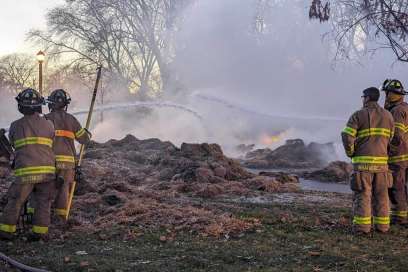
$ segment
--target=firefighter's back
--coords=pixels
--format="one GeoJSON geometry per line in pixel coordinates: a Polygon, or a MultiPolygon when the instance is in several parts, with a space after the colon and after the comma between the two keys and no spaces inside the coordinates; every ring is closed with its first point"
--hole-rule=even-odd
{"type": "Polygon", "coordinates": [[[55,156],[52,148],[55,133],[53,124],[37,112],[31,115],[27,115],[12,123],[9,134],[10,141],[15,149],[15,174],[21,182],[34,183],[42,182],[52,177],[55,173],[55,156]]]}
{"type": "Polygon", "coordinates": [[[388,159],[388,147],[393,131],[393,118],[389,111],[382,108],[375,102],[370,102],[363,108],[355,113],[358,123],[355,146],[355,151],[353,159],[353,163],[357,171],[371,171],[376,172],[383,171],[387,171],[388,167],[387,163],[388,159]]]}
{"type": "Polygon", "coordinates": [[[75,166],[75,159],[76,153],[75,144],[75,140],[81,142],[85,133],[87,137],[87,134],[76,118],[72,115],[63,110],[54,110],[47,115],[47,119],[51,120],[55,127],[55,132],[54,151],[56,155],[57,164],[57,168],[62,169],[73,169],[75,166]]]}

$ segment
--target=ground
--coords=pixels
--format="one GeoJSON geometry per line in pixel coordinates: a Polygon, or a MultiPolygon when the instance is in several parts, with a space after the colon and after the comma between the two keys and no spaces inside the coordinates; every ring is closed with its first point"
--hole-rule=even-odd
{"type": "Polygon", "coordinates": [[[205,205],[224,209],[239,218],[258,218],[262,224],[255,229],[235,237],[224,236],[219,238],[207,237],[193,233],[182,232],[174,235],[163,229],[150,232],[139,233],[137,225],[125,228],[120,226],[104,230],[104,232],[91,234],[71,232],[47,243],[39,242],[28,243],[21,239],[10,243],[0,242],[1,251],[23,263],[53,271],[275,271],[403,271],[408,264],[407,253],[407,243],[408,229],[393,227],[390,233],[385,235],[375,234],[365,237],[356,237],[350,234],[350,213],[351,199],[350,195],[318,192],[302,192],[300,193],[267,194],[261,199],[205,199],[205,205]],[[123,234],[132,232],[132,238],[123,234]]]}

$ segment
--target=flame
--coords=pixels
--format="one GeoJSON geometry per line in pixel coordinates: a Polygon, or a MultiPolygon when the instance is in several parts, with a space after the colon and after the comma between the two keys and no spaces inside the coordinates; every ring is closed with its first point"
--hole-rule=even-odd
{"type": "Polygon", "coordinates": [[[275,135],[262,134],[260,137],[260,142],[262,145],[271,146],[276,143],[283,141],[287,133],[286,131],[285,131],[275,135]]]}

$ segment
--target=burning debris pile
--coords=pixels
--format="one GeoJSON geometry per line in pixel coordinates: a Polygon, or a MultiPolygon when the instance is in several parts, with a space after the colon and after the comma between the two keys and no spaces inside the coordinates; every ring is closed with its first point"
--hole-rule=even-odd
{"type": "Polygon", "coordinates": [[[287,140],[285,145],[281,146],[274,150],[268,148],[264,149],[259,149],[248,153],[244,161],[244,165],[249,168],[262,169],[280,169],[278,168],[293,169],[320,168],[326,166],[327,162],[326,154],[335,154],[335,146],[331,143],[324,144],[312,143],[306,145],[302,139],[295,139],[293,140],[287,140]]]}
{"type": "Polygon", "coordinates": [[[83,165],[84,178],[78,185],[72,212],[73,230],[96,231],[104,231],[118,225],[141,229],[165,229],[171,232],[186,231],[210,236],[235,235],[255,228],[260,224],[257,220],[239,219],[212,202],[202,201],[206,199],[228,198],[240,196],[255,196],[266,193],[296,191],[298,187],[298,180],[285,176],[255,175],[247,171],[236,161],[225,157],[220,147],[215,144],[183,144],[180,149],[169,142],[163,142],[157,139],[139,140],[132,136],[128,136],[121,140],[112,140],[102,144],[93,142],[89,146],[83,165]]]}

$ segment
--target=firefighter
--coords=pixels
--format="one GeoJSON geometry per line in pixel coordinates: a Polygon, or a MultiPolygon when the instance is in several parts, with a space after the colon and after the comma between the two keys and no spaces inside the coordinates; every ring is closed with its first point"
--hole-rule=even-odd
{"type": "Polygon", "coordinates": [[[408,224],[407,219],[408,214],[407,209],[407,190],[406,185],[408,162],[408,138],[407,134],[408,130],[408,104],[404,102],[404,97],[407,93],[404,89],[400,81],[396,80],[385,80],[382,90],[386,92],[385,108],[390,111],[393,116],[395,123],[395,134],[391,142],[389,153],[389,165],[393,175],[393,187],[389,190],[389,194],[392,206],[391,212],[392,218],[392,223],[404,225],[408,224]]]}
{"type": "Polygon", "coordinates": [[[57,181],[56,185],[55,210],[57,215],[63,219],[66,217],[69,198],[69,192],[75,177],[76,155],[75,144],[75,140],[82,144],[86,144],[90,139],[90,134],[84,127],[83,129],[75,117],[67,112],[67,108],[71,101],[69,94],[65,91],[61,89],[57,89],[51,93],[47,100],[49,106],[50,112],[46,117],[53,122],[56,130],[54,135],[56,135],[53,148],[56,155],[57,181]]]}
{"type": "Polygon", "coordinates": [[[389,203],[388,190],[392,185],[392,176],[388,170],[388,147],[393,134],[394,126],[393,116],[386,110],[379,106],[378,102],[380,95],[380,91],[374,86],[363,91],[363,108],[355,112],[350,118],[346,126],[342,132],[342,140],[347,156],[352,159],[354,170],[351,180],[351,188],[353,192],[353,229],[356,234],[366,234],[371,231],[372,223],[375,227],[375,230],[383,233],[388,231],[390,222],[389,213],[389,203]]]}
{"type": "Polygon", "coordinates": [[[40,238],[45,236],[48,232],[48,227],[50,223],[50,211],[56,170],[55,165],[55,156],[52,148],[55,131],[53,124],[42,115],[42,106],[44,104],[44,98],[36,91],[32,89],[26,89],[19,94],[16,98],[18,105],[18,109],[24,116],[11,124],[9,132],[9,138],[11,145],[15,148],[14,167],[14,173],[16,180],[11,186],[8,193],[8,202],[0,219],[0,237],[4,239],[12,239],[14,235],[22,207],[32,192],[37,200],[36,202],[32,229],[33,237],[40,238]]]}

